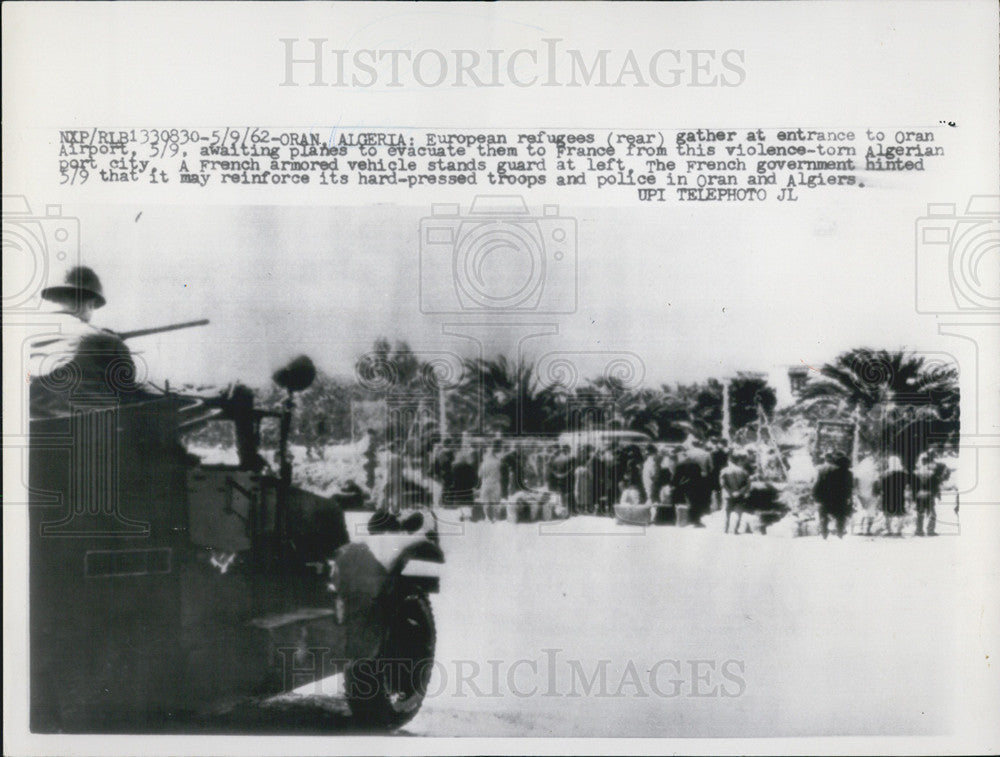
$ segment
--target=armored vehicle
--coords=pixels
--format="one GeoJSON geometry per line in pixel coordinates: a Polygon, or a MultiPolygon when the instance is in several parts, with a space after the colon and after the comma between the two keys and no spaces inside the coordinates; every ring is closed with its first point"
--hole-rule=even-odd
{"type": "Polygon", "coordinates": [[[423,701],[433,662],[436,629],[427,595],[438,590],[437,565],[445,560],[430,518],[418,531],[350,534],[338,500],[315,495],[293,485],[289,435],[297,392],[309,386],[316,372],[308,358],[300,358],[274,376],[287,397],[276,411],[257,408],[252,392],[240,386],[213,398],[163,391],[108,405],[77,396],[70,417],[33,421],[30,431],[30,658],[31,726],[34,732],[139,732],[178,723],[229,698],[265,697],[343,672],[347,701],[355,719],[378,728],[394,728],[411,719],[423,701]],[[204,464],[181,445],[184,435],[214,420],[234,424],[239,464],[204,464]],[[262,423],[277,422],[279,443],[270,465],[258,451],[262,423]]]}

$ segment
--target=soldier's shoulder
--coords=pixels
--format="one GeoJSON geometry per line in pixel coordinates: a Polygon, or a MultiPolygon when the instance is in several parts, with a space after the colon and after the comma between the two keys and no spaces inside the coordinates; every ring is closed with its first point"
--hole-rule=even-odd
{"type": "Polygon", "coordinates": [[[81,345],[89,349],[94,349],[114,351],[123,351],[128,352],[128,349],[124,342],[118,334],[107,330],[93,327],[89,327],[89,330],[81,334],[81,345]]]}

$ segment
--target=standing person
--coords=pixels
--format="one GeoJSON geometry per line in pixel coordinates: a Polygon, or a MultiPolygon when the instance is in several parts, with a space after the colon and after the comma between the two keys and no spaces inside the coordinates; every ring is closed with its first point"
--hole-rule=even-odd
{"type": "MultiPolygon", "coordinates": [[[[619,443],[611,442],[614,459],[615,482],[613,502],[617,503],[621,490],[622,484],[627,474],[632,475],[631,454],[631,446],[619,443]]],[[[636,476],[632,479],[637,482],[640,478],[636,476]]]]}
{"type": "Polygon", "coordinates": [[[447,437],[441,436],[435,445],[432,454],[430,475],[439,485],[439,504],[450,504],[453,499],[454,486],[452,469],[455,457],[455,451],[448,443],[447,437]]]}
{"type": "Polygon", "coordinates": [[[546,450],[542,459],[542,466],[544,474],[544,483],[546,488],[553,492],[557,491],[558,481],[555,472],[555,461],[559,453],[559,449],[558,445],[553,443],[546,450]]]}
{"type": "Polygon", "coordinates": [[[642,467],[642,482],[647,504],[658,504],[661,469],[661,462],[656,448],[652,443],[646,446],[645,457],[642,467]]]}
{"type": "Polygon", "coordinates": [[[326,446],[328,439],[328,424],[325,416],[322,415],[317,419],[315,428],[318,447],[318,455],[320,460],[325,460],[326,446]]]}
{"type": "Polygon", "coordinates": [[[673,504],[672,493],[674,485],[675,471],[677,463],[677,456],[676,451],[672,448],[667,448],[661,458],[660,478],[659,482],[661,503],[668,504],[673,504]]]}
{"type": "Polygon", "coordinates": [[[639,490],[642,496],[642,500],[646,501],[646,493],[643,488],[643,480],[642,471],[644,459],[642,448],[636,444],[630,444],[625,447],[624,454],[624,467],[633,483],[639,490]]]}
{"type": "Polygon", "coordinates": [[[828,535],[828,520],[831,516],[836,522],[838,538],[844,538],[845,524],[852,510],[853,486],[854,481],[849,459],[843,454],[828,453],[824,464],[819,468],[812,493],[817,502],[821,535],[825,540],[828,535]]]}
{"type": "Polygon", "coordinates": [[[502,498],[507,498],[523,486],[521,470],[523,466],[521,451],[511,443],[507,442],[501,455],[501,487],[502,498]]]}
{"type": "Polygon", "coordinates": [[[881,505],[880,498],[876,490],[876,486],[880,475],[879,466],[874,456],[868,455],[855,466],[853,471],[855,491],[860,505],[859,522],[860,531],[865,535],[870,535],[875,522],[876,515],[881,505]]]}
{"type": "Polygon", "coordinates": [[[676,467],[674,478],[676,487],[690,507],[689,515],[692,526],[702,527],[701,518],[707,513],[711,497],[712,476],[712,466],[710,454],[696,441],[690,440],[687,444],[684,452],[676,467]]]}
{"type": "Polygon", "coordinates": [[[571,515],[576,514],[577,510],[574,483],[575,459],[572,449],[569,445],[563,445],[561,452],[563,460],[562,466],[565,472],[562,491],[563,501],[567,511],[567,515],[571,515]]]}
{"type": "Polygon", "coordinates": [[[368,491],[374,494],[375,488],[375,479],[377,463],[377,444],[374,429],[368,428],[366,432],[367,445],[363,454],[364,462],[365,483],[368,491]]]}
{"type": "Polygon", "coordinates": [[[306,459],[311,460],[318,458],[322,460],[325,458],[325,449],[326,423],[323,415],[317,415],[312,420],[311,424],[303,422],[303,434],[305,438],[305,447],[306,459]]]}
{"type": "Polygon", "coordinates": [[[313,449],[315,442],[315,423],[310,424],[306,421],[303,421],[301,425],[301,433],[304,438],[305,448],[305,455],[307,460],[313,460],[315,456],[313,449]]]}
{"type": "Polygon", "coordinates": [[[936,536],[936,505],[941,496],[941,488],[947,476],[947,468],[942,464],[936,461],[936,454],[931,450],[927,450],[920,455],[917,466],[912,473],[911,484],[917,515],[915,536],[924,536],[924,517],[927,516],[927,536],[936,536]]]}
{"type": "Polygon", "coordinates": [[[402,445],[398,439],[392,439],[387,446],[385,460],[385,478],[383,492],[383,509],[390,514],[398,516],[401,510],[403,486],[403,461],[400,452],[402,445]]]}
{"type": "Polygon", "coordinates": [[[591,473],[594,489],[594,501],[596,510],[599,515],[609,513],[616,500],[617,492],[613,453],[606,445],[595,452],[591,459],[591,473]]]}
{"type": "Polygon", "coordinates": [[[653,510],[653,523],[674,523],[676,516],[673,498],[673,475],[676,462],[672,457],[673,451],[669,449],[661,454],[659,475],[657,483],[657,495],[656,504],[660,506],[653,510]]]}
{"type": "Polygon", "coordinates": [[[63,284],[42,289],[41,297],[53,306],[48,318],[56,324],[52,332],[32,338],[29,343],[29,412],[31,420],[67,417],[71,415],[76,401],[85,400],[87,407],[113,405],[122,400],[135,397],[139,388],[136,384],[136,367],[129,349],[118,335],[91,325],[94,312],[106,304],[100,279],[92,269],[81,266],[73,268],[67,273],[63,284]]]}
{"type": "Polygon", "coordinates": [[[680,462],[684,455],[684,446],[676,446],[671,451],[672,484],[671,489],[671,503],[675,506],[687,503],[682,480],[679,474],[683,474],[683,469],[680,468],[680,462]]]}
{"type": "Polygon", "coordinates": [[[570,454],[570,448],[566,445],[556,448],[554,456],[550,460],[549,467],[548,488],[560,498],[562,505],[566,506],[568,513],[573,514],[569,494],[571,490],[572,461],[570,454]]]}
{"type": "Polygon", "coordinates": [[[501,454],[502,450],[502,441],[498,438],[493,440],[488,451],[483,457],[478,469],[479,487],[473,520],[477,520],[476,514],[484,514],[491,521],[497,520],[503,495],[501,454]]]}
{"type": "Polygon", "coordinates": [[[727,439],[721,439],[715,438],[713,442],[710,454],[712,463],[712,479],[713,485],[712,492],[714,509],[717,510],[723,507],[723,493],[721,483],[721,473],[727,465],[729,461],[730,455],[729,445],[727,439]]]}
{"type": "Polygon", "coordinates": [[[574,492],[575,504],[579,512],[587,514],[594,512],[595,500],[595,483],[593,475],[593,466],[592,461],[594,456],[589,445],[585,445],[582,450],[577,465],[574,470],[574,492]]]}
{"type": "Polygon", "coordinates": [[[719,477],[724,501],[725,517],[725,533],[729,533],[730,516],[735,511],[737,516],[733,534],[739,534],[744,509],[750,489],[751,478],[748,470],[742,464],[745,458],[741,455],[733,454],[721,472],[719,477]]]}
{"type": "MultiPolygon", "coordinates": [[[[478,484],[478,468],[474,452],[467,443],[456,455],[452,467],[452,489],[449,504],[456,507],[467,507],[473,504],[476,488],[478,484]]],[[[474,510],[473,516],[477,515],[474,510]]]]}
{"type": "Polygon", "coordinates": [[[906,502],[905,498],[907,481],[908,477],[898,456],[893,456],[884,462],[882,472],[876,483],[876,490],[880,498],[882,510],[886,524],[886,536],[901,536],[901,520],[906,511],[906,502]],[[894,528],[896,522],[900,523],[894,528]]]}
{"type": "Polygon", "coordinates": [[[535,444],[524,450],[524,467],[521,472],[524,478],[525,489],[540,489],[546,485],[547,467],[547,452],[535,444]]]}

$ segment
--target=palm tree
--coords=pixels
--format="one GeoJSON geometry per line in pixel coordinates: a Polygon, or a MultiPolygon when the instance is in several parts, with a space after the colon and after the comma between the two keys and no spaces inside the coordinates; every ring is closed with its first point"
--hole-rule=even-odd
{"type": "Polygon", "coordinates": [[[924,356],[910,352],[857,348],[839,355],[832,363],[822,366],[819,376],[808,379],[797,400],[806,415],[859,421],[860,442],[870,450],[898,456],[911,468],[917,456],[930,445],[951,446],[956,445],[959,426],[959,393],[957,369],[954,365],[930,361],[924,356]]]}
{"type": "Polygon", "coordinates": [[[492,359],[478,358],[466,361],[464,375],[457,392],[466,405],[476,405],[481,430],[500,430],[514,434],[554,433],[561,430],[565,424],[565,402],[566,392],[557,385],[542,385],[534,366],[522,358],[512,362],[502,355],[492,359]]]}
{"type": "Polygon", "coordinates": [[[665,384],[657,389],[645,387],[629,388],[613,377],[600,377],[591,381],[578,393],[605,399],[613,404],[613,420],[619,428],[647,432],[652,438],[668,441],[681,441],[690,434],[703,438],[719,433],[721,428],[721,384],[714,380],[706,382],[672,387],[665,384]]]}
{"type": "Polygon", "coordinates": [[[628,429],[647,433],[654,438],[659,438],[661,431],[661,419],[664,398],[661,392],[651,388],[640,388],[622,392],[618,400],[617,407],[623,426],[628,429]]]}

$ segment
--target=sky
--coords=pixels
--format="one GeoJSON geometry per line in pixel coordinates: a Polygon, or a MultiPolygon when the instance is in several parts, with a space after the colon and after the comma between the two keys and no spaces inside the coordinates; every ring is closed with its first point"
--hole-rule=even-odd
{"type": "MultiPolygon", "coordinates": [[[[995,38],[978,32],[993,12],[988,3],[654,4],[579,9],[568,4],[432,5],[425,14],[406,6],[250,6],[42,5],[5,9],[5,82],[20,97],[4,99],[4,193],[28,197],[36,216],[51,202],[79,220],[81,260],[99,271],[110,301],[94,321],[121,330],[209,317],[209,327],[134,340],[151,379],[261,385],[286,359],[305,351],[328,373],[346,375],[378,336],[404,340],[425,355],[512,354],[527,335],[558,330],[522,342],[530,357],[567,360],[588,377],[619,357],[638,363],[640,380],[649,384],[723,377],[737,370],[766,371],[784,398],[788,365],[818,366],[848,348],[864,346],[950,352],[956,340],[938,336],[939,317],[917,312],[915,227],[930,203],[955,202],[959,219],[968,196],[996,191],[996,100],[981,93],[995,90],[995,38]],[[674,203],[639,205],[633,191],[530,190],[524,199],[537,216],[543,204],[558,204],[560,218],[575,221],[574,253],[544,274],[543,299],[576,290],[574,311],[551,317],[529,312],[489,319],[468,313],[446,316],[421,311],[421,224],[434,202],[457,201],[467,213],[473,193],[307,188],[61,184],[54,166],[60,128],[185,126],[212,129],[227,123],[303,129],[617,129],[670,130],[700,128],[934,129],[947,155],[925,174],[859,174],[866,188],[818,189],[794,204],[674,203]],[[279,38],[316,38],[345,49],[541,49],[544,39],[562,38],[564,47],[646,55],[665,47],[746,51],[746,80],[739,87],[621,88],[282,88],[284,52],[279,38]],[[963,55],[936,55],[930,37],[963,55]]],[[[449,272],[438,267],[435,282],[450,285],[449,272]]]]}
{"type": "MultiPolygon", "coordinates": [[[[94,322],[121,331],[206,317],[208,327],[136,339],[131,342],[154,381],[224,383],[237,379],[261,386],[284,361],[305,352],[328,374],[352,375],[354,364],[379,336],[406,342],[429,359],[518,353],[545,364],[556,358],[571,363],[582,378],[597,375],[617,359],[635,367],[635,382],[651,385],[726,377],[738,370],[766,371],[784,396],[788,365],[819,366],[852,346],[907,348],[931,352],[941,349],[933,318],[914,310],[912,228],[921,208],[908,196],[895,203],[895,192],[874,208],[826,189],[829,200],[787,210],[691,203],[645,208],[561,206],[555,221],[576,237],[561,268],[552,264],[536,277],[540,300],[576,312],[534,313],[535,299],[514,311],[487,313],[455,304],[451,248],[421,244],[420,226],[429,208],[380,204],[356,207],[277,206],[99,205],[74,208],[81,221],[81,258],[102,277],[108,302],[94,322]],[[441,303],[455,312],[439,314],[441,303]]],[[[525,267],[534,257],[524,250],[498,250],[487,256],[482,291],[509,291],[516,281],[488,277],[532,277],[525,267]]],[[[500,234],[489,230],[459,253],[469,260],[500,234]]],[[[475,223],[464,202],[460,219],[444,223],[475,223]]],[[[528,196],[529,211],[541,212],[528,196]]]]}

